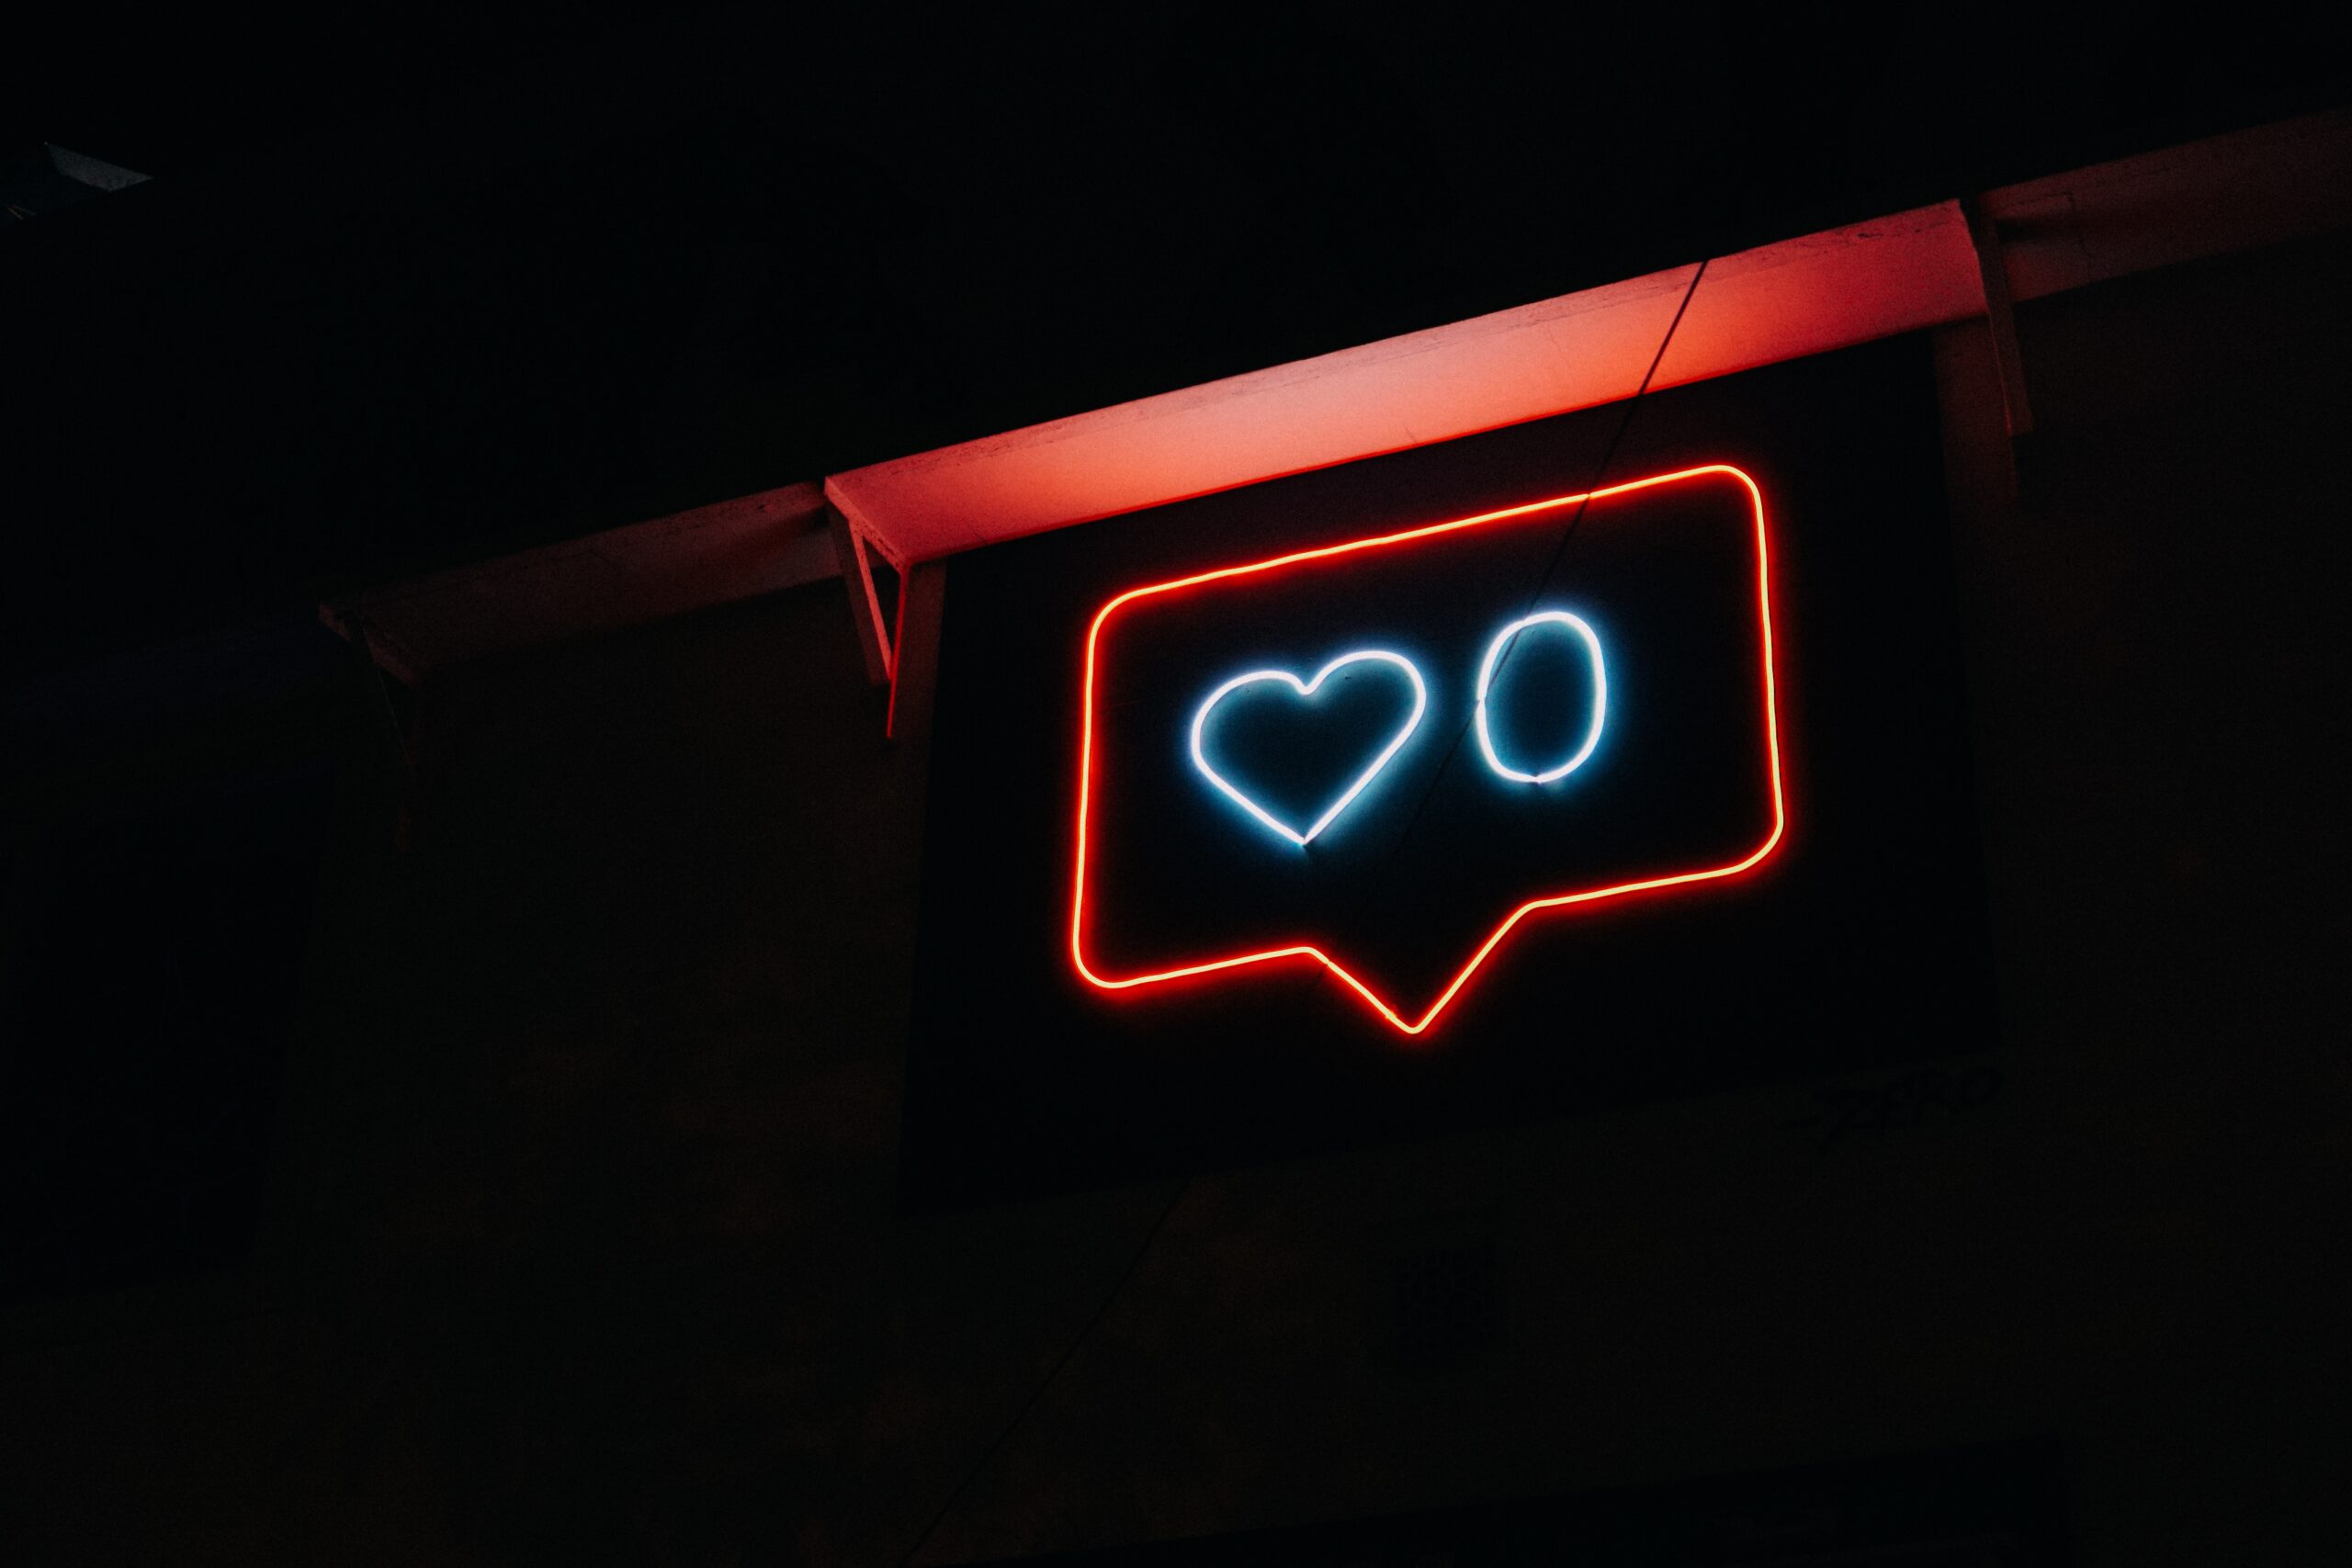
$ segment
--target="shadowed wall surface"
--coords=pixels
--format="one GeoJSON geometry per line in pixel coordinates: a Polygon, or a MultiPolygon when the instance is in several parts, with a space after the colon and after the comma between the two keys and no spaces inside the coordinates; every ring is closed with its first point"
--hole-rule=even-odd
{"type": "Polygon", "coordinates": [[[2342,1132],[2352,1087],[2339,1045],[2323,867],[2340,860],[2341,513],[2346,242],[2334,239],[2100,286],[2029,306],[2019,321],[2041,428],[2023,452],[2023,500],[1999,493],[2000,409],[1980,328],[1939,338],[2005,1030],[1998,1053],[1856,1082],[1803,1084],[1036,1202],[906,1220],[892,1202],[922,785],[920,750],[887,746],[831,583],[481,668],[423,693],[402,851],[358,740],[340,837],[325,856],[305,1009],[289,1049],[255,1247],[241,1267],[64,1310],[18,1303],[0,1342],[0,1542],[20,1562],[944,1562],[2030,1436],[2064,1443],[2075,1551],[2090,1562],[2308,1562],[2342,1538],[2342,1132]],[[1464,1257],[1474,1310],[1425,1314],[1413,1285],[1435,1256],[1464,1257]]]}

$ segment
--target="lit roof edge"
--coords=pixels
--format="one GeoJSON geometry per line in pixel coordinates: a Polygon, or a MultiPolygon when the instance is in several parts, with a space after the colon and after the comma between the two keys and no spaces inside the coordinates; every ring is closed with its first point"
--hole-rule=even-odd
{"type": "MultiPolygon", "coordinates": [[[[1694,264],[838,473],[824,480],[825,497],[870,542],[900,566],[1244,485],[1618,400],[1634,393],[1698,264],[1694,264]]],[[[2352,225],[2352,111],[2333,110],[2006,187],[1986,194],[2013,299],[2021,302],[2136,272],[2352,225]]],[[[1984,314],[1982,276],[1956,199],[1712,259],[1651,386],[1668,388],[1984,314]]]]}

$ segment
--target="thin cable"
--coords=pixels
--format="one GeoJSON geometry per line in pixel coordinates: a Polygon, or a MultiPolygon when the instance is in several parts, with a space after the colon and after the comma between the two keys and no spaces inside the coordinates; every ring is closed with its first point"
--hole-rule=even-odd
{"type": "MultiPolygon", "coordinates": [[[[1624,435],[1630,428],[1637,404],[1647,392],[1711,261],[1703,258],[1692,277],[1633,398],[1627,400],[1624,412],[1600,459],[1582,502],[1566,523],[1522,614],[1532,611],[1534,600],[1542,595],[1558,566],[1571,536],[1590,503],[1592,493],[1604,486],[1609,468],[1624,435]]],[[[1503,656],[1506,662],[1510,655],[1508,649],[1503,656]]]]}
{"type": "Polygon", "coordinates": [[[978,1476],[983,1473],[1098,1327],[1134,1277],[1164,1226],[1191,1188],[1191,1179],[1185,1179],[1161,1211],[1119,1278],[1046,1376],[1037,1384],[972,1468],[961,1479],[926,1525],[925,1529],[899,1561],[899,1568],[908,1568],[978,1476]]]}
{"type": "MultiPolygon", "coordinates": [[[[1604,486],[1610,466],[1631,423],[1638,403],[1647,392],[1711,261],[1703,258],[1689,284],[1634,395],[1626,400],[1623,411],[1577,507],[1560,532],[1559,538],[1521,610],[1521,618],[1531,613],[1556,571],[1570,538],[1597,491],[1604,486]]],[[[1475,723],[1475,714],[1464,719],[1405,828],[1394,842],[1388,855],[1392,861],[1411,838],[1437,788],[1475,723]]],[[[1493,673],[1498,680],[1519,646],[1516,639],[1500,656],[1501,664],[1493,673]]]]}

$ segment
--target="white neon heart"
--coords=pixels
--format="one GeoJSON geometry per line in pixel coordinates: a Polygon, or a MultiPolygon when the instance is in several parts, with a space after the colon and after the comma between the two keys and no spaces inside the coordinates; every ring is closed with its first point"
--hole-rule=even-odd
{"type": "Polygon", "coordinates": [[[1416,665],[1401,655],[1382,650],[1366,650],[1345,655],[1326,665],[1311,681],[1303,682],[1287,671],[1254,671],[1235,677],[1216,689],[1198,709],[1191,729],[1191,751],[1193,763],[1207,780],[1263,825],[1302,848],[1326,829],[1374,779],[1417,729],[1426,709],[1426,689],[1416,665]],[[1277,818],[1220,774],[1208,763],[1203,750],[1203,732],[1212,710],[1229,694],[1243,687],[1269,681],[1286,682],[1300,697],[1311,697],[1329,677],[1343,668],[1365,660],[1380,660],[1395,665],[1406,674],[1414,690],[1413,710],[1404,725],[1347,788],[1303,834],[1277,818]]]}

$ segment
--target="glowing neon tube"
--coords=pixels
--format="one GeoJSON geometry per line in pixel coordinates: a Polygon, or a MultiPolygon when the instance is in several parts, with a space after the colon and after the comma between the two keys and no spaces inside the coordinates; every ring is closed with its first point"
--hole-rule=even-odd
{"type": "Polygon", "coordinates": [[[1191,756],[1195,767],[1209,782],[1266,827],[1303,849],[1339,817],[1416,731],[1427,708],[1425,685],[1416,665],[1401,655],[1383,650],[1365,650],[1347,654],[1329,662],[1306,683],[1287,671],[1251,671],[1227,681],[1215,690],[1198,708],[1190,731],[1191,756]],[[1311,697],[1336,671],[1366,660],[1385,661],[1402,671],[1413,685],[1413,710],[1404,724],[1370,763],[1303,834],[1278,819],[1223,776],[1206,760],[1203,746],[1204,730],[1212,711],[1228,695],[1243,687],[1270,681],[1287,683],[1302,697],[1311,697]]]}
{"type": "Polygon", "coordinates": [[[1746,875],[1774,854],[1786,834],[1790,806],[1782,773],[1770,533],[1763,494],[1750,475],[1730,464],[1713,463],[1414,528],[1285,554],[1132,588],[1109,600],[1095,613],[1085,640],[1078,696],[1081,721],[1074,819],[1068,951],[1072,966],[1086,984],[1112,994],[1272,964],[1303,961],[1319,964],[1388,1025],[1410,1037],[1431,1030],[1507,938],[1528,918],[1604,901],[1746,875]],[[1589,887],[1570,888],[1526,900],[1509,911],[1431,1002],[1417,1014],[1399,1010],[1314,942],[1303,940],[1217,956],[1204,955],[1139,973],[1106,973],[1091,963],[1087,950],[1091,824],[1096,807],[1094,710],[1103,628],[1127,605],[1189,592],[1218,581],[1276,573],[1307,562],[1408,547],[1414,544],[1523,518],[1531,520],[1598,500],[1713,479],[1737,486],[1749,510],[1756,557],[1751,604],[1758,637],[1758,686],[1763,741],[1755,763],[1771,810],[1770,829],[1745,853],[1727,861],[1589,887]]]}
{"type": "Polygon", "coordinates": [[[1475,729],[1477,741],[1488,767],[1499,776],[1518,782],[1541,784],[1553,782],[1575,771],[1589,758],[1600,739],[1606,717],[1607,680],[1600,640],[1589,624],[1571,613],[1554,610],[1533,614],[1507,625],[1488,644],[1476,680],[1475,729]],[[1530,773],[1509,768],[1498,756],[1490,736],[1487,702],[1491,678],[1499,655],[1521,631],[1531,626],[1550,624],[1565,625],[1583,639],[1593,680],[1590,720],[1582,744],[1566,761],[1543,772],[1530,773]]]}

